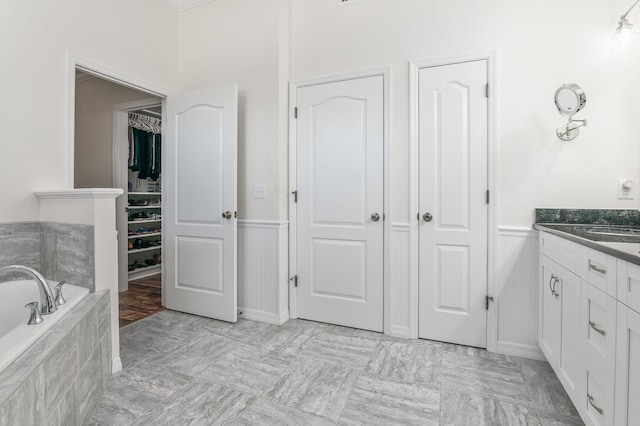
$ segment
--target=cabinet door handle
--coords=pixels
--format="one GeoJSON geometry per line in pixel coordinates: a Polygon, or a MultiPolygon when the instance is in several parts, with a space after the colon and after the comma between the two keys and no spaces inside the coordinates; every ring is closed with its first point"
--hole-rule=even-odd
{"type": "Polygon", "coordinates": [[[603,336],[606,335],[606,331],[597,327],[596,323],[589,321],[589,324],[592,329],[603,336]]]}
{"type": "Polygon", "coordinates": [[[601,415],[603,415],[603,409],[595,405],[594,401],[593,403],[594,397],[589,394],[587,394],[589,404],[601,415]]]}
{"type": "Polygon", "coordinates": [[[588,265],[589,269],[602,274],[606,274],[607,273],[606,269],[600,268],[599,268],[595,265],[592,264],[590,260],[588,265]]]}
{"type": "Polygon", "coordinates": [[[560,279],[556,277],[553,286],[553,293],[556,299],[558,299],[560,295],[557,291],[556,293],[556,285],[560,280],[560,279]]]}
{"type": "Polygon", "coordinates": [[[552,274],[549,281],[549,286],[551,294],[555,296],[554,289],[553,291],[552,285],[552,281],[557,278],[552,274]]]}

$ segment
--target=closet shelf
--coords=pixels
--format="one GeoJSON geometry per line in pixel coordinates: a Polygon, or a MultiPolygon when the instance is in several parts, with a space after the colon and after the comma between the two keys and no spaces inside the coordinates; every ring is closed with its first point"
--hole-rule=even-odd
{"type": "Polygon", "coordinates": [[[153,246],[145,248],[135,249],[128,250],[128,254],[138,253],[155,250],[161,248],[161,245],[156,245],[158,246],[153,246]]]}
{"type": "Polygon", "coordinates": [[[158,209],[163,208],[159,205],[148,205],[146,206],[127,206],[127,209],[130,210],[134,210],[153,209],[158,209]]]}
{"type": "Polygon", "coordinates": [[[139,219],[141,220],[128,221],[128,224],[149,223],[159,223],[163,220],[159,219],[139,219]]]}
{"type": "Polygon", "coordinates": [[[142,234],[130,235],[129,234],[128,239],[133,239],[151,237],[155,237],[160,236],[163,234],[160,232],[156,232],[158,233],[150,233],[142,234]]]}
{"type": "Polygon", "coordinates": [[[130,281],[142,278],[149,276],[154,275],[161,272],[161,263],[156,265],[148,266],[149,267],[137,268],[133,271],[129,271],[128,276],[128,281],[130,281]]]}
{"type": "Polygon", "coordinates": [[[163,193],[159,192],[130,192],[126,193],[129,195],[142,196],[155,196],[155,195],[159,196],[163,193]]]}

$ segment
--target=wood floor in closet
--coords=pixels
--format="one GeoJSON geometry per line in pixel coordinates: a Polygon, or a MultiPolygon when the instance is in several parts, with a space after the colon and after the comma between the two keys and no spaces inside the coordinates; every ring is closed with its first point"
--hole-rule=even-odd
{"type": "Polygon", "coordinates": [[[165,310],[161,305],[161,274],[157,274],[152,276],[128,282],[128,290],[124,292],[119,293],[119,325],[122,327],[156,313],[165,310]]]}

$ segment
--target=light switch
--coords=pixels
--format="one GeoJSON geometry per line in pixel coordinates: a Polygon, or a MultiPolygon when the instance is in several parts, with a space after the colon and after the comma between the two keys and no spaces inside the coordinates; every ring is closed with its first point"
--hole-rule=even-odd
{"type": "Polygon", "coordinates": [[[267,189],[266,185],[262,184],[258,184],[254,185],[254,199],[263,199],[267,198],[267,189]]]}

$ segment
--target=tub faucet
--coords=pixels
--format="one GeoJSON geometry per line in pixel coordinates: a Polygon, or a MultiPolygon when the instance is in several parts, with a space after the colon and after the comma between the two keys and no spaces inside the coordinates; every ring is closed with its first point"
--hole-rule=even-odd
{"type": "Polygon", "coordinates": [[[40,314],[50,314],[57,310],[54,294],[50,286],[44,277],[38,272],[32,268],[20,265],[7,265],[9,266],[0,267],[0,275],[10,272],[20,272],[32,277],[38,286],[40,294],[40,314]]]}

